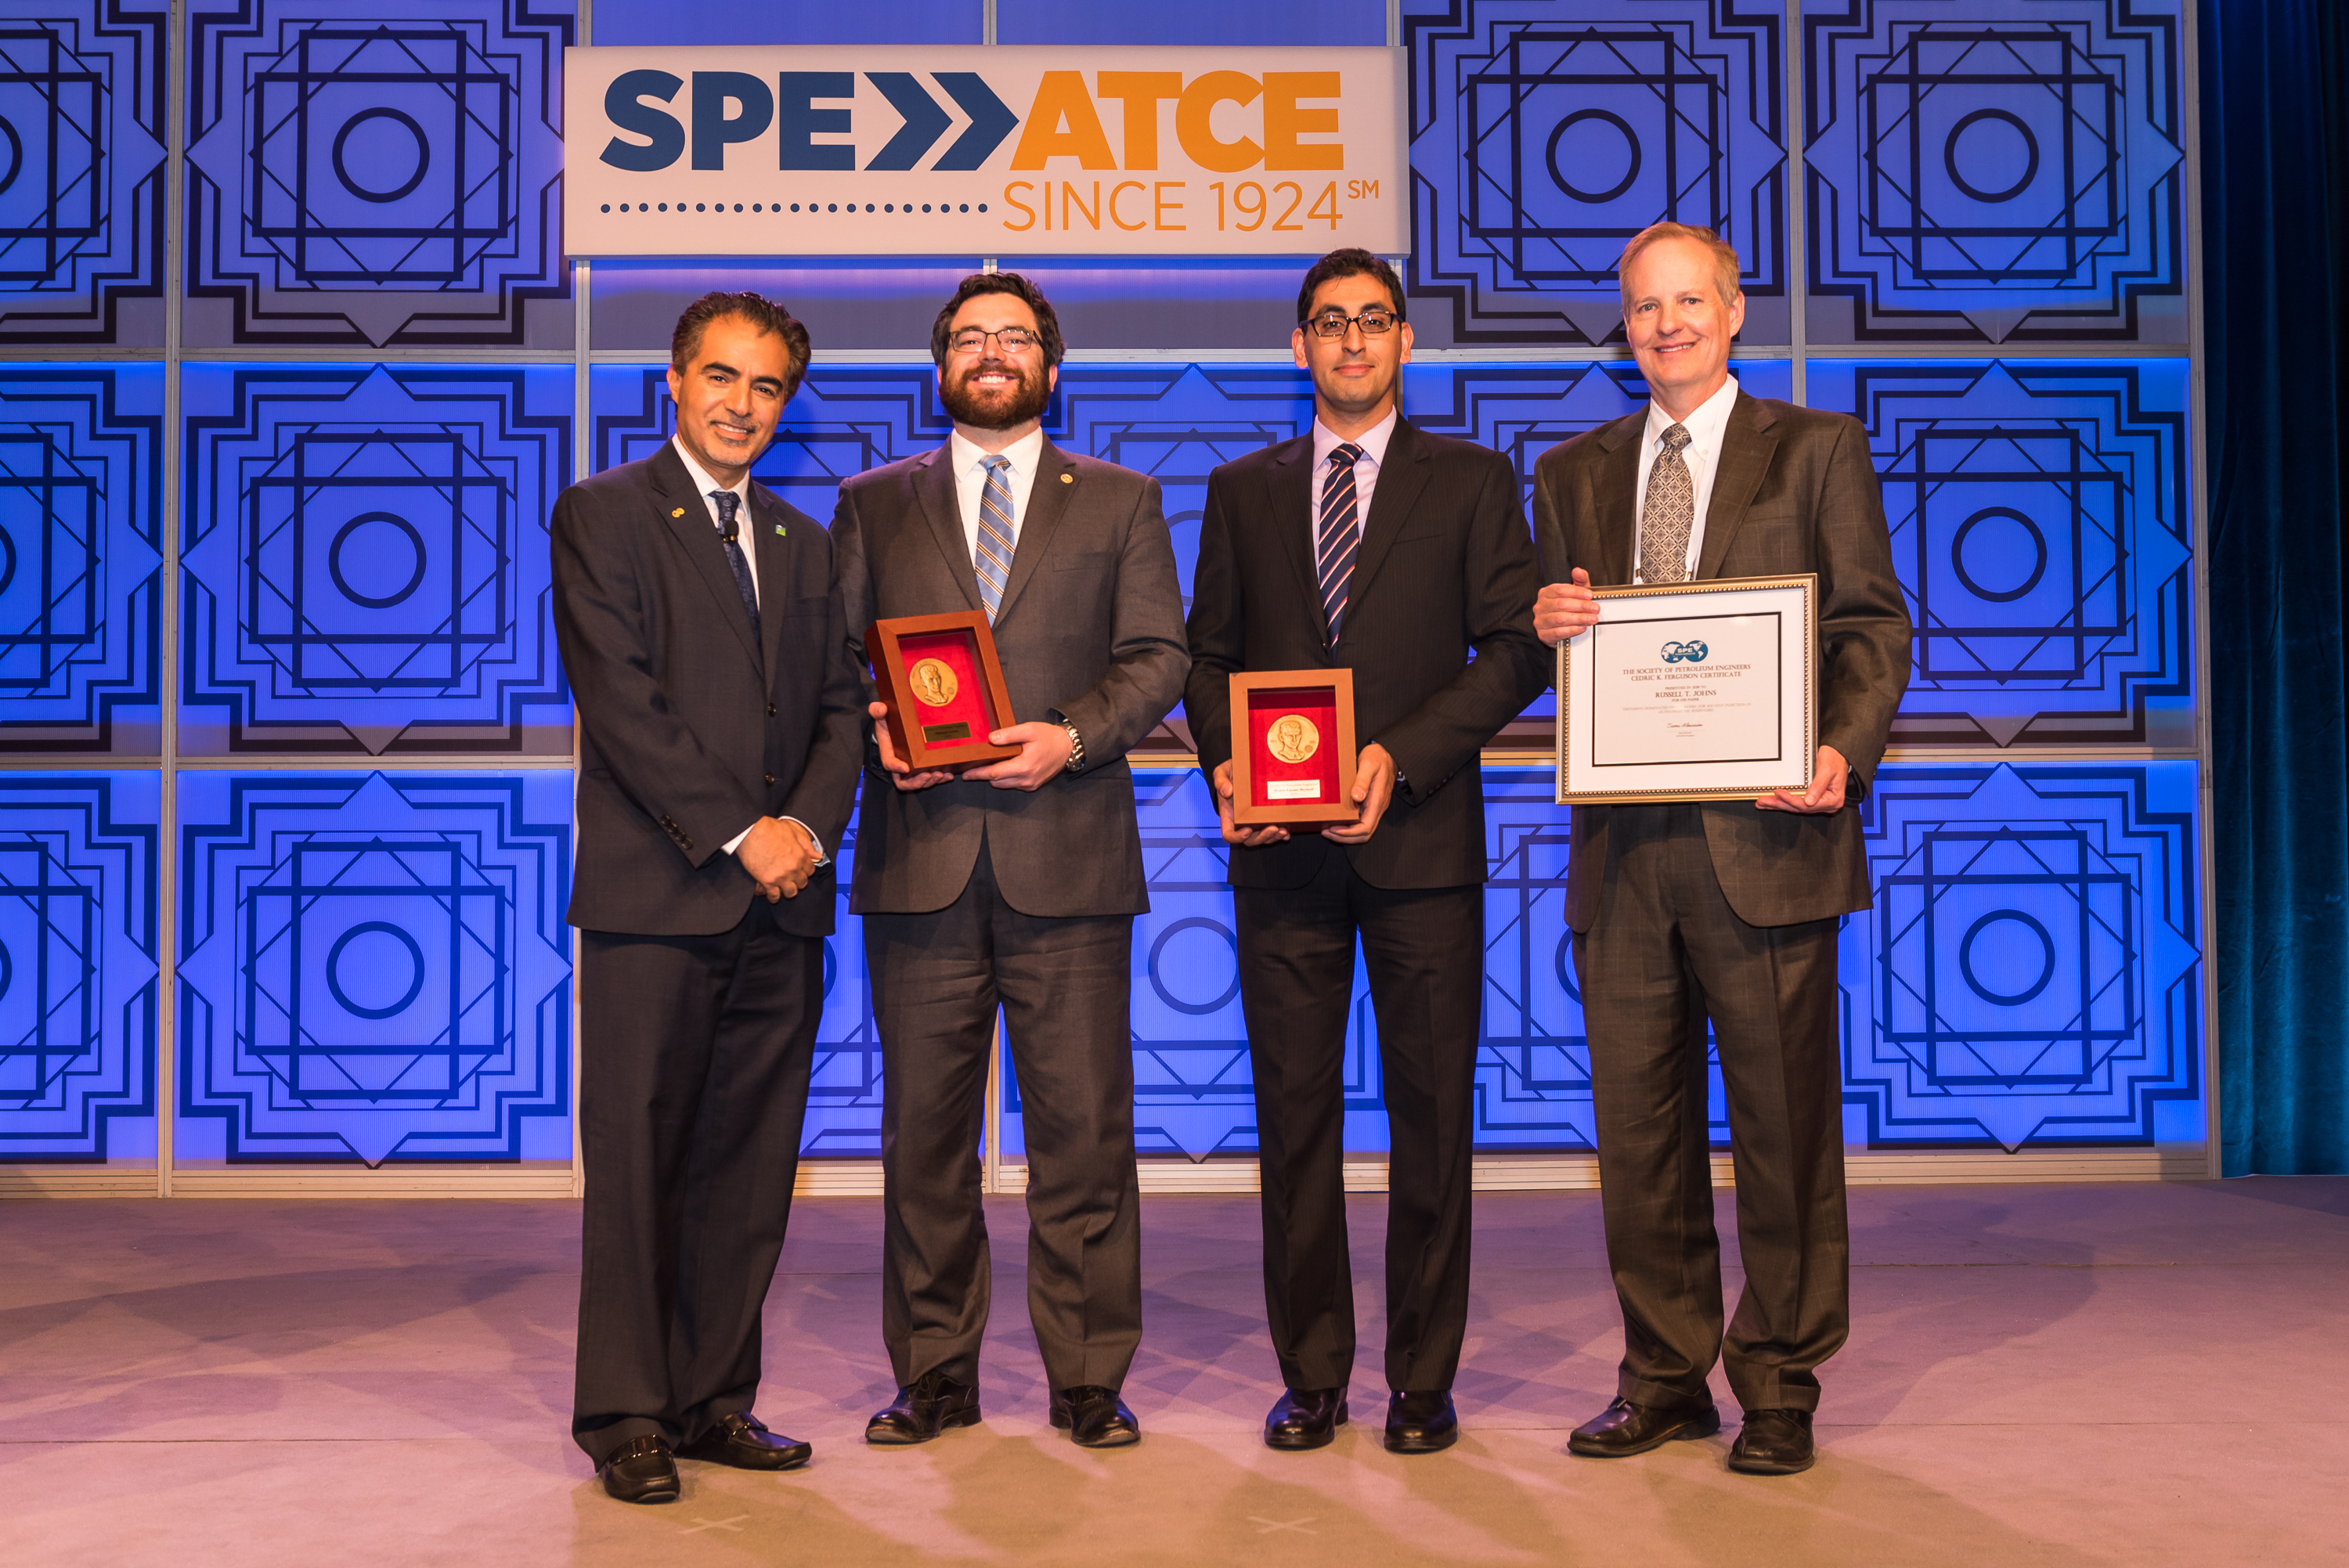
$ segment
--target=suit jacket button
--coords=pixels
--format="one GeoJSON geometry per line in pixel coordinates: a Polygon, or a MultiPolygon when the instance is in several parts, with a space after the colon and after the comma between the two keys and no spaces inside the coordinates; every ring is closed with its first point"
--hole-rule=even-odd
{"type": "Polygon", "coordinates": [[[771,773],[764,774],[764,780],[767,785],[771,786],[775,783],[775,776],[771,773]]]}
{"type": "Polygon", "coordinates": [[[778,711],[776,706],[772,704],[768,704],[766,710],[768,717],[775,717],[778,711]]]}

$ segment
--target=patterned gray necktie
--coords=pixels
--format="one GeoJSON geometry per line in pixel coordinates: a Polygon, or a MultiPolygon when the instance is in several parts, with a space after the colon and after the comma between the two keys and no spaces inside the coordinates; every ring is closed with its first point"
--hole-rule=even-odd
{"type": "Polygon", "coordinates": [[[1692,438],[1684,425],[1674,423],[1660,436],[1661,449],[1650,473],[1640,530],[1640,578],[1648,583],[1677,583],[1688,578],[1687,558],[1694,518],[1694,487],[1689,469],[1681,454],[1692,438]]]}

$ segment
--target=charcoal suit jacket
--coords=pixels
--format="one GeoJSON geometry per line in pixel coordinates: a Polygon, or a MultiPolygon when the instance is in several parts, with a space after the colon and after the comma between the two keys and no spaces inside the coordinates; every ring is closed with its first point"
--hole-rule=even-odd
{"type": "Polygon", "coordinates": [[[1209,479],[1188,628],[1194,660],[1185,707],[1207,777],[1232,755],[1228,677],[1236,672],[1344,667],[1352,672],[1357,745],[1381,744],[1405,779],[1370,841],[1340,847],[1310,831],[1263,849],[1231,851],[1229,880],[1237,887],[1298,888],[1311,881],[1328,855],[1344,852],[1363,882],[1393,891],[1480,884],[1488,874],[1479,749],[1547,686],[1552,659],[1532,630],[1537,570],[1515,472],[1501,454],[1475,444],[1429,433],[1398,418],[1371,497],[1336,644],[1331,644],[1314,566],[1315,483],[1310,434],[1254,452],[1216,469],[1209,479]]]}
{"type": "MultiPolygon", "coordinates": [[[[1880,493],[1864,428],[1848,417],[1739,393],[1727,420],[1695,576],[1703,579],[1806,573],[1818,574],[1818,742],[1834,748],[1851,766],[1846,809],[1825,816],[1760,810],[1750,801],[1708,802],[1700,808],[1715,873],[1732,910],[1748,924],[1769,927],[1827,918],[1868,907],[1871,898],[1857,803],[1874,777],[1909,676],[1912,624],[1893,566],[1880,493]]],[[[1536,464],[1535,521],[1544,582],[1569,581],[1574,568],[1585,569],[1593,586],[1629,584],[1633,573],[1635,499],[1647,408],[1639,410],[1551,449],[1536,464]]],[[[1566,913],[1574,931],[1587,930],[1598,909],[1611,819],[1623,807],[1587,806],[1574,809],[1566,913]]]]}
{"type": "MultiPolygon", "coordinates": [[[[1016,721],[1067,721],[1083,738],[1083,766],[1028,792],[961,779],[917,791],[897,791],[870,751],[850,899],[854,913],[924,913],[946,908],[960,896],[985,841],[1001,896],[1020,913],[1045,918],[1129,914],[1148,911],[1128,751],[1154,729],[1181,695],[1190,659],[1183,643],[1181,593],[1158,481],[1129,469],[1063,450],[1045,441],[992,630],[1016,721]]],[[[872,689],[864,634],[874,620],[983,608],[947,446],[859,475],[842,485],[833,529],[854,659],[872,689]]]]}
{"type": "MultiPolygon", "coordinates": [[[[741,539],[756,554],[762,645],[757,645],[719,533],[679,456],[666,443],[654,456],[602,472],[564,490],[554,506],[552,531],[554,622],[579,722],[578,850],[569,923],[591,931],[661,935],[710,934],[732,930],[759,894],[755,882],[722,847],[763,815],[795,818],[814,833],[828,854],[842,841],[861,769],[862,695],[849,655],[833,542],[823,528],[754,482],[741,539]]],[[[771,906],[778,924],[795,935],[830,934],[837,885],[825,869],[797,895],[771,906]]]]}

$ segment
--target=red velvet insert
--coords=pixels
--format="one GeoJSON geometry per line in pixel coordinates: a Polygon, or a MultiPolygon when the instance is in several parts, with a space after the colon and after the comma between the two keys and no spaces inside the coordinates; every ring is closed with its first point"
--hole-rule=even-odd
{"type": "Polygon", "coordinates": [[[1252,805],[1260,806],[1340,805],[1340,754],[1335,693],[1328,686],[1292,688],[1257,688],[1248,693],[1247,726],[1252,805]],[[1274,723],[1291,714],[1303,716],[1318,731],[1318,744],[1310,756],[1298,763],[1284,762],[1272,753],[1269,736],[1274,723]],[[1295,791],[1295,782],[1315,780],[1321,786],[1317,793],[1295,791]],[[1275,784],[1289,784],[1291,789],[1274,791],[1275,784]]]}
{"type": "Polygon", "coordinates": [[[984,742],[997,726],[972,634],[963,629],[949,629],[899,637],[898,645],[907,682],[905,696],[911,709],[902,717],[909,726],[919,726],[926,745],[949,748],[984,742]],[[945,665],[953,676],[957,690],[946,703],[931,707],[925,698],[915,668],[926,657],[945,665]],[[959,723],[968,727],[967,735],[938,733],[959,723]]]}

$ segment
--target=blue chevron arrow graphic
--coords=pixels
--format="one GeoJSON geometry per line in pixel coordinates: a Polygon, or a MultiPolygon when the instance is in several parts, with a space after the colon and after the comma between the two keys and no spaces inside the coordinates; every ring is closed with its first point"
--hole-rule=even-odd
{"type": "Polygon", "coordinates": [[[905,72],[864,73],[904,119],[900,129],[864,167],[870,170],[910,170],[952,123],[952,115],[938,106],[912,73],[905,72]]]}
{"type": "Polygon", "coordinates": [[[971,124],[933,167],[937,171],[976,170],[1019,124],[1019,117],[1001,101],[975,72],[934,73],[935,78],[970,119],[971,124]]]}

